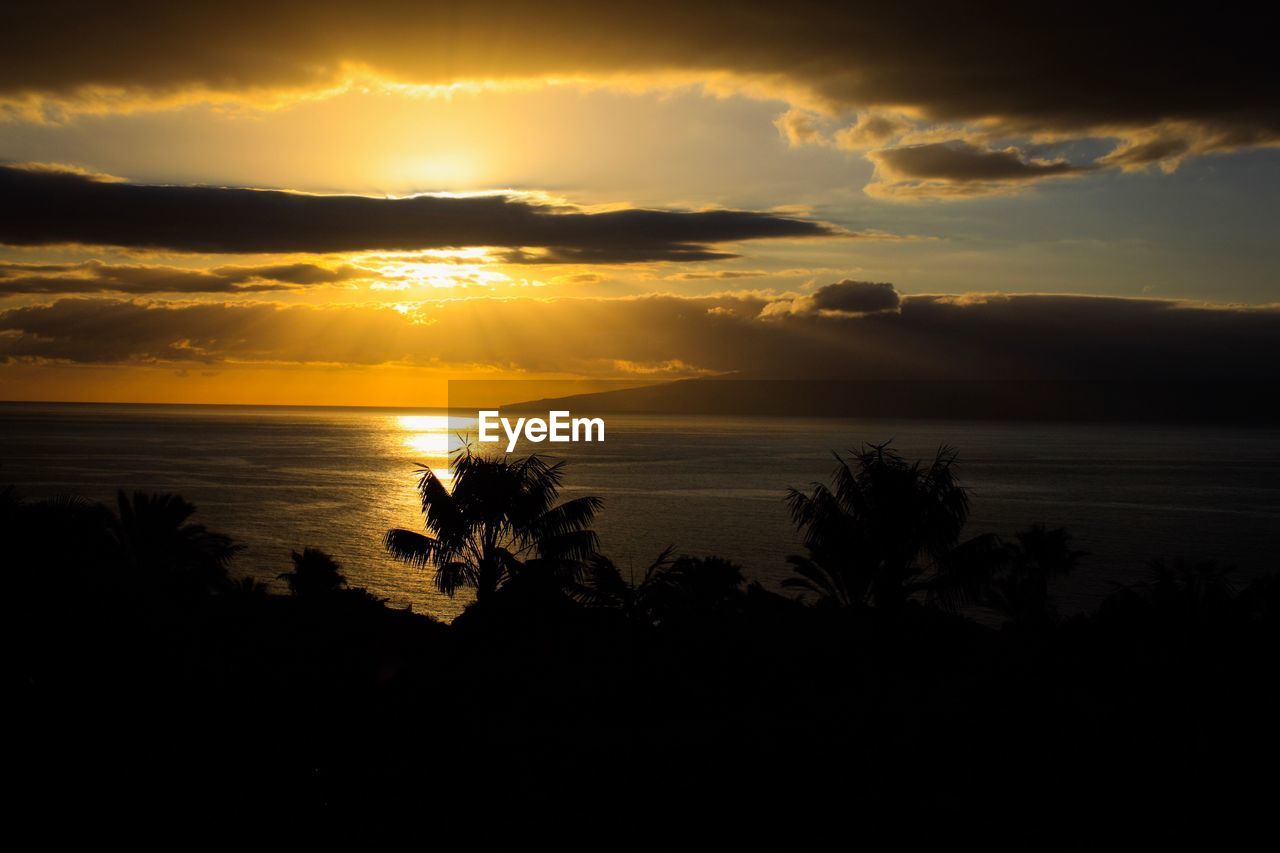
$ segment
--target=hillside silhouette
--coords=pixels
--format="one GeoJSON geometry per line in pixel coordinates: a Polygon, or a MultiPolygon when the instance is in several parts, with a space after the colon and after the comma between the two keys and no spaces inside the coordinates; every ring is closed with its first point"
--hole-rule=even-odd
{"type": "Polygon", "coordinates": [[[1034,525],[1007,539],[967,529],[968,501],[951,448],[915,462],[880,443],[837,455],[831,480],[780,495],[779,512],[790,512],[804,546],[781,590],[765,589],[730,561],[654,542],[652,564],[627,572],[598,551],[591,524],[602,505],[595,497],[558,502],[565,469],[536,457],[487,457],[463,450],[451,491],[427,469],[421,474],[422,526],[389,531],[383,545],[447,594],[473,589],[476,600],[451,624],[393,607],[350,583],[331,556],[304,546],[282,568],[279,589],[235,574],[236,544],[194,522],[195,508],[175,495],[121,494],[114,507],[75,499],[27,500],[10,488],[0,493],[12,656],[14,771],[24,782],[19,803],[31,812],[120,818],[137,810],[202,820],[264,807],[313,829],[332,821],[436,816],[475,835],[571,822],[575,825],[719,827],[720,837],[778,824],[799,835],[957,827],[995,839],[1026,830],[1053,847],[1124,817],[1172,829],[1238,824],[1269,809],[1269,789],[1241,766],[1269,767],[1277,756],[1275,657],[1280,623],[1280,580],[1273,574],[1246,582],[1217,564],[1153,563],[1147,583],[1115,591],[1096,612],[1063,619],[1053,606],[1053,581],[1086,559],[1063,530],[1034,525]]]}
{"type": "Polygon", "coordinates": [[[521,401],[514,383],[493,383],[493,394],[485,395],[485,381],[451,383],[451,408],[474,411],[476,399],[512,411],[570,410],[577,414],[664,414],[728,416],[943,418],[1015,421],[1083,421],[1159,423],[1280,424],[1280,388],[1273,382],[1246,381],[1036,380],[890,380],[763,378],[742,374],[679,380],[657,384],[521,401]]]}

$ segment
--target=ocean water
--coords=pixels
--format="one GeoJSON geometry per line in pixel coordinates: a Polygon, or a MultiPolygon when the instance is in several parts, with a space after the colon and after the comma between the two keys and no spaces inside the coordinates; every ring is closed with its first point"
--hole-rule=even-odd
{"type": "MultiPolygon", "coordinates": [[[[604,551],[626,570],[640,572],[667,544],[693,555],[718,554],[742,563],[750,576],[772,587],[787,574],[785,556],[798,550],[783,501],[787,488],[825,479],[834,465],[831,452],[889,439],[907,456],[931,456],[942,443],[959,448],[961,482],[971,489],[970,534],[988,531],[1006,534],[1034,522],[1066,526],[1089,557],[1055,592],[1067,611],[1092,608],[1117,585],[1142,580],[1152,557],[1209,559],[1238,564],[1241,582],[1280,563],[1280,431],[1264,429],[949,421],[609,416],[605,443],[554,446],[567,465],[564,497],[597,494],[606,501],[597,525],[604,551]]],[[[63,404],[0,404],[0,478],[31,498],[70,493],[111,501],[117,488],[178,492],[199,506],[197,519],[245,544],[235,571],[270,581],[289,568],[289,551],[306,546],[323,547],[343,564],[350,580],[399,605],[449,620],[466,605],[466,598],[448,599],[433,590],[428,571],[404,567],[383,554],[381,537],[390,526],[420,527],[415,487],[417,462],[447,472],[447,454],[454,429],[440,413],[391,410],[63,404]]]]}

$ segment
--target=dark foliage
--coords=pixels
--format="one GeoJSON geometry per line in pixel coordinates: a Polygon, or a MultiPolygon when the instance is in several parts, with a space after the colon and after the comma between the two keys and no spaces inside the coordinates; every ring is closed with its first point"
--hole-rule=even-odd
{"type": "Polygon", "coordinates": [[[15,636],[8,672],[15,737],[10,762],[28,812],[86,821],[157,814],[222,825],[247,812],[316,828],[347,818],[462,827],[475,839],[503,830],[538,836],[605,823],[628,838],[666,826],[713,828],[718,839],[782,824],[792,839],[809,834],[856,839],[883,828],[900,838],[932,829],[1042,847],[1064,846],[1122,821],[1179,832],[1208,824],[1217,834],[1271,808],[1269,788],[1248,768],[1271,768],[1277,759],[1275,662],[1280,586],[1275,575],[1244,582],[1215,565],[1154,564],[1149,584],[1117,591],[1095,614],[1060,619],[1052,608],[1051,583],[1080,560],[1063,531],[1033,527],[1009,541],[961,538],[966,507],[947,452],[929,465],[907,464],[879,446],[842,463],[833,486],[791,499],[815,568],[805,590],[830,606],[811,606],[744,581],[741,569],[727,560],[662,554],[636,577],[580,545],[595,503],[555,516],[559,468],[527,462],[474,472],[497,483],[498,496],[424,486],[430,555],[452,554],[489,587],[484,598],[447,626],[348,588],[336,562],[312,548],[295,554],[289,596],[271,594],[253,579],[229,580],[230,541],[191,523],[192,507],[174,496],[122,496],[117,510],[79,500],[27,501],[0,491],[0,532],[5,543],[5,620],[15,636]],[[987,627],[961,615],[964,603],[1000,614],[1004,628],[987,627]]]}
{"type": "Polygon", "coordinates": [[[571,579],[596,552],[597,538],[590,525],[601,503],[597,497],[583,497],[557,504],[564,463],[548,464],[536,455],[523,458],[487,457],[464,448],[452,459],[453,487],[447,487],[429,466],[422,467],[418,484],[426,533],[397,528],[387,532],[384,545],[395,558],[418,567],[433,567],[436,587],[450,597],[461,588],[474,589],[478,601],[487,600],[531,561],[542,571],[571,579]]]}
{"type": "Polygon", "coordinates": [[[319,549],[306,548],[301,552],[290,552],[294,569],[278,576],[287,582],[291,594],[309,598],[330,596],[347,585],[339,564],[331,557],[319,549]]]}

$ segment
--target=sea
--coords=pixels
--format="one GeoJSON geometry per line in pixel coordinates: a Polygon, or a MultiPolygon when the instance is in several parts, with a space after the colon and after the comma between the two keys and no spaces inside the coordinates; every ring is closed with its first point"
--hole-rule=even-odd
{"type": "MultiPolygon", "coordinates": [[[[1034,523],[1066,527],[1086,557],[1073,575],[1057,583],[1054,595],[1064,613],[1093,609],[1119,585],[1143,582],[1154,559],[1210,560],[1234,565],[1237,584],[1280,566],[1280,429],[1258,428],[939,420],[608,415],[603,443],[520,445],[516,453],[535,451],[565,462],[563,497],[598,495],[605,502],[595,525],[603,552],[636,577],[669,544],[681,555],[718,555],[741,563],[747,576],[774,590],[789,573],[786,557],[801,551],[785,505],[786,490],[829,479],[837,454],[886,440],[907,458],[931,458],[943,444],[958,449],[960,482],[969,489],[972,512],[966,534],[1008,534],[1034,523]]],[[[0,480],[32,499],[67,494],[113,502],[118,489],[179,493],[198,507],[195,520],[242,543],[233,573],[254,576],[278,589],[294,549],[320,547],[340,561],[351,585],[364,587],[394,605],[450,621],[470,602],[465,595],[449,598],[434,590],[429,570],[403,566],[384,553],[383,536],[390,527],[422,528],[416,485],[423,464],[448,479],[448,455],[475,425],[440,411],[342,408],[0,403],[0,480]]]]}

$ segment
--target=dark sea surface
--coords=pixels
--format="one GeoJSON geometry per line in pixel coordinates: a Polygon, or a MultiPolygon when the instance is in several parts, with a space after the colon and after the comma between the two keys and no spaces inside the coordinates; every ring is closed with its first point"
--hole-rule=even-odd
{"type": "MultiPolygon", "coordinates": [[[[931,456],[943,442],[959,448],[961,481],[972,490],[969,535],[989,531],[1005,534],[1033,522],[1066,526],[1090,557],[1056,591],[1064,611],[1092,608],[1118,584],[1143,580],[1152,557],[1211,559],[1239,565],[1239,581],[1280,566],[1280,431],[1269,429],[917,420],[609,416],[604,444],[520,445],[567,460],[565,497],[596,494],[606,501],[597,525],[605,553],[638,573],[669,543],[688,554],[719,554],[743,563],[749,576],[771,586],[786,575],[785,556],[798,550],[783,501],[787,487],[827,478],[834,464],[830,451],[889,439],[907,456],[931,456]]],[[[359,409],[0,403],[0,483],[13,483],[30,498],[70,493],[111,501],[117,488],[178,492],[199,506],[198,520],[246,545],[235,571],[269,580],[289,568],[289,551],[306,545],[323,548],[339,559],[351,581],[399,605],[449,620],[467,603],[435,593],[427,572],[399,565],[382,553],[381,536],[391,526],[419,527],[415,462],[446,471],[450,435],[466,424],[447,424],[442,412],[359,409]]]]}

